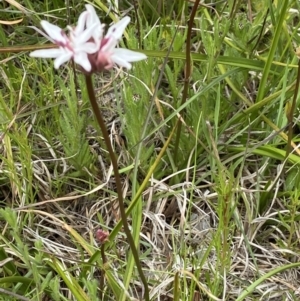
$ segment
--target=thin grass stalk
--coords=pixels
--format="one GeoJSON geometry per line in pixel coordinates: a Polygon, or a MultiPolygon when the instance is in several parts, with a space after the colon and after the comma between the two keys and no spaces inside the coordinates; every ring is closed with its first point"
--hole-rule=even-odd
{"type": "Polygon", "coordinates": [[[0,53],[19,53],[25,51],[32,51],[42,49],[48,49],[57,48],[57,45],[53,44],[48,44],[46,45],[30,45],[14,46],[0,47],[0,53]]]}
{"type": "Polygon", "coordinates": [[[233,20],[237,12],[241,2],[240,0],[234,0],[232,6],[232,11],[231,9],[229,17],[232,21],[233,20]]]}
{"type": "Polygon", "coordinates": [[[132,236],[127,222],[126,212],[125,211],[123,198],[122,187],[116,156],[113,150],[111,142],[101,113],[98,106],[95,95],[91,75],[86,75],[85,77],[89,98],[94,114],[102,132],[105,143],[107,147],[113,168],[116,184],[118,197],[119,207],[121,218],[125,233],[133,255],[138,271],[139,275],[144,286],[144,300],[149,301],[149,291],[148,284],[144,275],[139,259],[138,253],[132,236]]]}
{"type": "Polygon", "coordinates": [[[288,107],[287,115],[288,123],[288,136],[286,152],[286,158],[288,158],[289,154],[290,154],[293,147],[292,145],[293,125],[293,120],[294,112],[296,108],[297,99],[299,91],[300,79],[300,61],[298,58],[298,70],[297,75],[296,84],[293,97],[292,103],[290,107],[288,107]]]}
{"type": "Polygon", "coordinates": [[[253,55],[253,53],[257,48],[262,39],[263,35],[264,31],[265,33],[265,28],[269,12],[269,8],[268,8],[262,23],[260,33],[259,31],[258,38],[257,36],[254,36],[254,38],[253,38],[247,42],[248,46],[251,42],[252,44],[252,41],[256,39],[256,37],[257,37],[257,40],[255,44],[251,50],[250,55],[253,55]]]}
{"type": "Polygon", "coordinates": [[[0,288],[0,293],[3,295],[7,295],[17,299],[18,300],[25,301],[29,301],[31,300],[27,298],[15,293],[10,291],[3,288],[0,288]]]}
{"type": "Polygon", "coordinates": [[[246,299],[246,297],[253,293],[258,286],[262,284],[265,280],[270,279],[276,275],[276,274],[281,273],[288,270],[300,268],[300,262],[296,262],[298,263],[287,264],[287,265],[280,266],[276,268],[261,276],[260,278],[253,282],[240,293],[238,298],[234,301],[241,301],[245,299],[246,299]]]}
{"type": "Polygon", "coordinates": [[[136,17],[137,33],[138,43],[139,43],[138,47],[139,49],[143,49],[142,41],[141,36],[141,28],[139,16],[138,10],[139,12],[139,4],[137,0],[135,0],[134,2],[133,0],[133,5],[136,17]]]}
{"type": "MultiPolygon", "coordinates": [[[[186,59],[185,70],[184,87],[182,95],[181,105],[183,105],[186,101],[187,100],[189,87],[191,72],[192,67],[191,66],[191,39],[193,23],[200,0],[196,0],[194,3],[189,21],[188,22],[188,29],[186,43],[186,59]]],[[[179,144],[180,140],[182,125],[182,121],[180,120],[178,125],[177,130],[174,148],[174,162],[177,162],[179,144]]],[[[184,119],[184,112],[186,111],[182,111],[182,116],[184,119]]]]}

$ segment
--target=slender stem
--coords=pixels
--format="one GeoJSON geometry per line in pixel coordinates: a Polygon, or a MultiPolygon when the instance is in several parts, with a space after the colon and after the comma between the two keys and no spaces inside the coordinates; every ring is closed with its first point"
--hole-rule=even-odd
{"type": "MultiPolygon", "coordinates": [[[[185,70],[184,87],[182,95],[181,105],[183,105],[188,97],[188,93],[190,80],[191,72],[191,44],[193,23],[200,0],[195,0],[190,17],[190,18],[188,22],[188,27],[186,43],[186,55],[185,70]]],[[[182,122],[180,120],[179,124],[178,124],[175,143],[174,150],[174,162],[177,162],[178,151],[181,133],[182,122]]],[[[182,114],[184,117],[184,110],[182,114]]]]}
{"type": "MultiPolygon", "coordinates": [[[[100,293],[99,295],[99,299],[102,300],[104,288],[104,282],[105,268],[102,268],[100,279],[99,286],[100,293]]],[[[106,261],[107,263],[105,252],[105,243],[103,243],[102,245],[101,243],[101,247],[100,251],[101,249],[102,264],[105,265],[106,261]]]]}
{"type": "Polygon", "coordinates": [[[141,265],[139,260],[139,256],[132,236],[128,225],[124,205],[122,190],[122,186],[116,156],[113,150],[111,142],[101,113],[97,104],[93,86],[92,79],[92,75],[86,75],[86,83],[89,97],[90,101],[94,114],[102,132],[104,140],[108,150],[113,168],[116,184],[118,197],[119,207],[120,212],[125,234],[126,234],[135,262],[139,274],[142,282],[144,286],[144,300],[149,301],[149,290],[147,281],[142,270],[141,265]]]}
{"type": "MultiPolygon", "coordinates": [[[[287,159],[290,153],[291,153],[292,147],[293,127],[293,122],[294,112],[296,108],[297,99],[299,91],[300,81],[300,58],[298,61],[298,66],[297,75],[296,84],[294,92],[294,95],[291,106],[289,107],[287,111],[288,127],[288,138],[286,150],[286,157],[287,159]]],[[[289,105],[288,103],[287,106],[289,105]]]]}
{"type": "MultiPolygon", "coordinates": [[[[264,18],[263,22],[261,26],[261,29],[258,36],[257,40],[250,53],[251,55],[255,52],[254,51],[258,46],[261,41],[264,31],[265,33],[265,28],[266,22],[268,18],[269,10],[269,8],[268,8],[264,18]]],[[[246,43],[249,44],[254,40],[256,39],[257,35],[255,35],[254,38],[252,38],[246,43]]]]}
{"type": "Polygon", "coordinates": [[[138,14],[139,9],[139,5],[138,1],[133,1],[133,4],[136,16],[137,28],[137,36],[139,44],[139,49],[143,49],[142,41],[141,36],[141,30],[139,16],[139,12],[138,14]]]}

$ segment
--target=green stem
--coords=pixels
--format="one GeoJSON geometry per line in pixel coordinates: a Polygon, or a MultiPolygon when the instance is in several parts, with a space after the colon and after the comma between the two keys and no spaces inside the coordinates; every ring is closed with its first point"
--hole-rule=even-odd
{"type": "Polygon", "coordinates": [[[127,239],[129,244],[142,282],[144,286],[144,300],[149,301],[149,290],[147,281],[142,270],[141,265],[139,260],[139,256],[132,236],[128,225],[125,211],[122,190],[122,186],[116,156],[113,150],[111,142],[103,119],[97,103],[94,91],[91,75],[85,75],[86,83],[89,97],[90,101],[94,114],[102,132],[104,140],[108,150],[113,168],[117,190],[119,206],[121,217],[122,222],[127,239]]]}

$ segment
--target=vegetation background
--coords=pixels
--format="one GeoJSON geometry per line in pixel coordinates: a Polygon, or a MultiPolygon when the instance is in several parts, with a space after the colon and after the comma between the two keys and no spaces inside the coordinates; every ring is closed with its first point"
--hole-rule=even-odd
{"type": "Polygon", "coordinates": [[[250,300],[300,300],[299,205],[299,103],[298,90],[299,0],[270,1],[256,0],[203,1],[198,5],[196,0],[78,1],[61,1],[5,0],[0,5],[0,143],[0,300],[133,300],[142,298],[144,291],[125,235],[122,229],[112,168],[101,134],[90,109],[84,77],[69,64],[56,71],[51,60],[29,58],[28,52],[47,42],[32,26],[40,28],[40,20],[47,20],[63,28],[75,24],[86,3],[94,5],[102,22],[108,25],[126,15],[132,16],[121,46],[147,53],[148,60],[136,63],[131,71],[115,69],[93,77],[97,96],[118,160],[129,222],[148,284],[151,300],[250,300]],[[110,232],[109,241],[102,245],[95,236],[99,229],[110,232]],[[193,11],[196,17],[189,22],[193,11]]]}

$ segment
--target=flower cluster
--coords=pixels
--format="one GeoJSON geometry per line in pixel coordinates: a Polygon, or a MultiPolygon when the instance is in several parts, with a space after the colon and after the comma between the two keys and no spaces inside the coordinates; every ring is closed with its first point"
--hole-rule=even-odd
{"type": "Polygon", "coordinates": [[[81,66],[84,71],[88,73],[101,71],[112,68],[116,64],[127,69],[131,68],[131,62],[146,59],[146,55],[126,49],[116,47],[123,34],[124,30],[130,21],[130,17],[125,17],[109,28],[104,37],[104,27],[101,23],[92,5],[86,4],[86,10],[79,17],[77,25],[75,28],[68,26],[69,36],[61,28],[46,21],[41,21],[42,26],[47,35],[47,38],[58,46],[58,48],[37,50],[30,53],[30,57],[55,58],[54,67],[58,68],[63,64],[73,59],[75,63],[81,66]]]}

